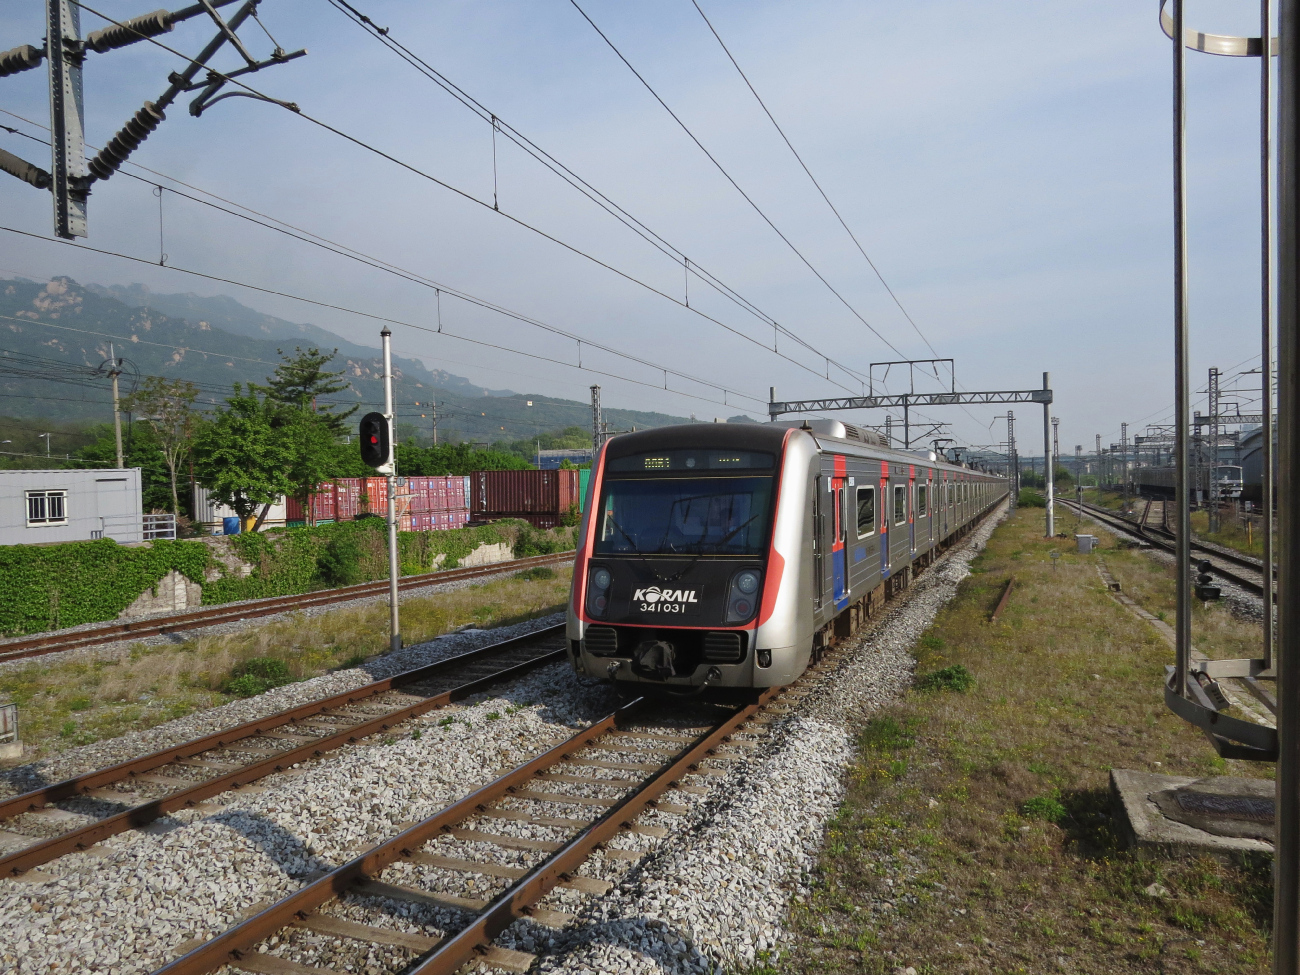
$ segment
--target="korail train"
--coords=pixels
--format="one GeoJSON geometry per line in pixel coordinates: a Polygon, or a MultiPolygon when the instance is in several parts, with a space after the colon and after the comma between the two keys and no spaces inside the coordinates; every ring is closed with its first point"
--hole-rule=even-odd
{"type": "Polygon", "coordinates": [[[879,434],[831,419],[793,423],[680,425],[616,436],[596,455],[579,541],[567,618],[568,654],[577,673],[686,695],[708,688],[765,688],[790,683],[834,640],[848,635],[883,606],[884,601],[1007,495],[1007,479],[915,453],[888,448],[879,434]]]}

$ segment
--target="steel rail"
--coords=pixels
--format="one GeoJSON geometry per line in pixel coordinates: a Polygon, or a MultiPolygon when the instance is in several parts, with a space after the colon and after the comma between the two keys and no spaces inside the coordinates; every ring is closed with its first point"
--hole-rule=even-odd
{"type": "MultiPolygon", "coordinates": [[[[0,642],[0,662],[107,643],[178,632],[321,605],[326,605],[388,593],[389,583],[384,580],[296,595],[273,597],[136,621],[116,622],[97,628],[54,635],[37,635],[0,642]]],[[[399,579],[399,590],[415,589],[494,574],[513,572],[570,561],[574,555],[572,551],[410,576],[399,579]]]]}
{"type": "MultiPolygon", "coordinates": [[[[1082,514],[1095,519],[1145,541],[1167,552],[1175,553],[1175,546],[1168,541],[1173,535],[1149,526],[1144,528],[1106,509],[1085,503],[1082,514]]],[[[1206,546],[1196,541],[1191,541],[1190,547],[1208,556],[1212,564],[1216,558],[1259,573],[1258,578],[1249,578],[1221,565],[1213,565],[1215,572],[1239,586],[1263,598],[1264,590],[1262,568],[1246,558],[1227,554],[1218,549],[1206,546]]],[[[1074,501],[1065,502],[1077,510],[1079,504],[1074,501]]]]}
{"type": "MultiPolygon", "coordinates": [[[[245,956],[259,956],[256,945],[361,883],[374,878],[393,862],[414,857],[423,845],[461,822],[480,814],[489,804],[511,796],[540,773],[573,757],[574,753],[609,733],[616,733],[647,706],[646,698],[638,698],[581,732],[430,817],[341,866],[156,971],[154,975],[202,975],[227,965],[239,968],[245,956]]],[[[756,702],[741,708],[654,771],[619,802],[495,898],[467,927],[437,943],[431,955],[407,968],[408,975],[457,971],[466,962],[486,952],[493,938],[519,917],[523,916],[554,887],[564,883],[598,846],[632,825],[632,821],[681,776],[714,753],[719,745],[786,688],[769,688],[756,702]]],[[[557,793],[557,800],[563,802],[567,795],[557,793]]]]}
{"type": "MultiPolygon", "coordinates": [[[[15,876],[58,857],[87,848],[105,838],[143,825],[169,813],[321,755],[499,683],[565,657],[565,650],[554,650],[428,697],[418,702],[363,721],[204,780],[97,821],[0,857],[0,875],[15,876]]],[[[381,693],[462,668],[480,660],[563,632],[562,624],[491,645],[258,720],[12,798],[0,802],[0,817],[13,817],[60,800],[79,797],[100,786],[124,781],[171,763],[262,734],[338,707],[371,699],[381,693]]]]}

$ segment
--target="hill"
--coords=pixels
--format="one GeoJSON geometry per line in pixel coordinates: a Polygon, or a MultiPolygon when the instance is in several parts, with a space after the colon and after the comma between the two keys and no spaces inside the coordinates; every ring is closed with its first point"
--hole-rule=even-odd
{"type": "MultiPolygon", "coordinates": [[[[98,422],[112,419],[108,379],[92,372],[109,357],[109,348],[128,359],[130,373],[187,379],[200,387],[199,406],[218,404],[235,383],[262,382],[279,360],[278,350],[311,345],[340,350],[333,367],[344,370],[352,388],[337,397],[344,404],[357,403],[364,410],[383,408],[382,367],[379,350],[357,345],[314,325],[288,322],[250,309],[231,298],[155,294],[140,286],[83,286],[64,276],[42,283],[19,279],[0,281],[0,414],[21,418],[98,422]]],[[[429,438],[433,424],[429,403],[438,401],[438,439],[488,442],[525,439],[571,426],[590,427],[590,404],[548,396],[486,389],[444,371],[431,371],[417,359],[393,358],[399,430],[429,438]]],[[[613,429],[643,428],[686,422],[685,418],[653,412],[605,409],[605,416],[613,429]]]]}

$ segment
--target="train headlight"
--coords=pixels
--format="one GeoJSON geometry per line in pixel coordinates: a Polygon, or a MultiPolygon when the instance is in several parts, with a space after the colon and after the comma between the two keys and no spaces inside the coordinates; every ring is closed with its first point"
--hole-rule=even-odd
{"type": "Polygon", "coordinates": [[[608,612],[612,576],[609,570],[603,567],[595,567],[589,572],[586,601],[587,614],[595,618],[604,619],[608,612]]]}
{"type": "Polygon", "coordinates": [[[742,623],[750,619],[756,611],[761,580],[761,574],[758,570],[746,569],[733,576],[729,589],[726,618],[727,623],[742,623]]]}

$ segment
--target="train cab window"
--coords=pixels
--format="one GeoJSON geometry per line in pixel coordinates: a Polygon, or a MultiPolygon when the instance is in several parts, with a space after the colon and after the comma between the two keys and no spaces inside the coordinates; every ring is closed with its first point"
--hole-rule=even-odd
{"type": "Polygon", "coordinates": [[[859,538],[874,534],[876,517],[876,506],[875,489],[871,487],[857,487],[856,492],[856,510],[857,534],[859,538]]]}
{"type": "Polygon", "coordinates": [[[905,523],[907,519],[906,488],[903,484],[894,486],[894,524],[901,524],[905,523]]]}
{"type": "Polygon", "coordinates": [[[926,484],[918,484],[916,488],[915,515],[919,518],[926,517],[928,509],[928,489],[926,484]]]}

